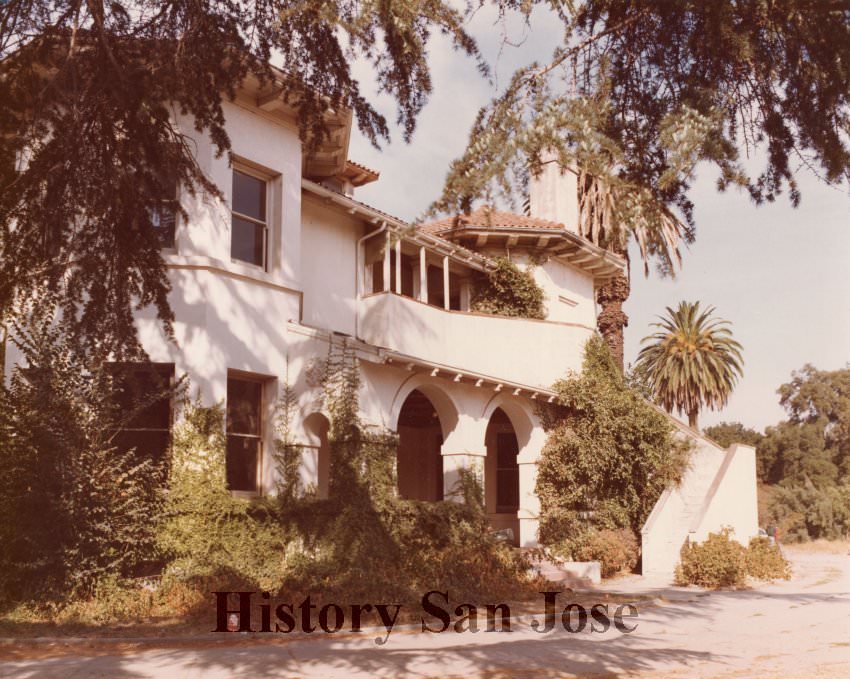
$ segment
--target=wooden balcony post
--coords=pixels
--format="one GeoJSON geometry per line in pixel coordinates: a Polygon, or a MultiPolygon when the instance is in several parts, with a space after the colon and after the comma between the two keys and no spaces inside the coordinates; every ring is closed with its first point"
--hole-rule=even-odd
{"type": "Polygon", "coordinates": [[[401,238],[398,238],[395,243],[395,263],[396,261],[395,270],[395,293],[400,295],[402,292],[402,278],[401,271],[402,273],[401,260],[401,238]]]}
{"type": "Polygon", "coordinates": [[[391,289],[391,282],[390,278],[391,274],[390,253],[391,244],[390,237],[390,231],[387,229],[386,236],[386,240],[384,249],[383,270],[383,291],[388,293],[391,289]]]}
{"type": "Polygon", "coordinates": [[[426,251],[424,246],[420,246],[419,255],[419,279],[420,283],[419,294],[419,300],[427,304],[428,302],[428,285],[427,270],[426,251]]]}
{"type": "Polygon", "coordinates": [[[450,295],[449,262],[449,257],[444,255],[443,262],[443,276],[444,298],[444,310],[450,310],[450,295]]]}

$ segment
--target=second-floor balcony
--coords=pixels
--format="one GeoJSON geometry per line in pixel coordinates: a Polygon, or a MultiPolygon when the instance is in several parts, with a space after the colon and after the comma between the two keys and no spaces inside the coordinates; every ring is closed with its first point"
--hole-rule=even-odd
{"type": "Polygon", "coordinates": [[[546,389],[570,370],[580,371],[585,341],[595,332],[592,328],[577,324],[495,316],[472,312],[446,310],[409,297],[389,292],[380,292],[364,296],[359,302],[358,317],[359,335],[363,341],[415,358],[443,366],[460,374],[467,372],[534,388],[546,389]]]}

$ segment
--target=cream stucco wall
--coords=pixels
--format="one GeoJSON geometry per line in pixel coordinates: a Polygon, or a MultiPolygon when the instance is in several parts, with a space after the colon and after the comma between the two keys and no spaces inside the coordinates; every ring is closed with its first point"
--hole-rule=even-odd
{"type": "Polygon", "coordinates": [[[302,287],[304,291],[303,321],[310,326],[346,333],[353,336],[356,332],[356,282],[357,242],[363,230],[362,223],[337,210],[332,209],[315,198],[305,198],[303,202],[302,220],[301,259],[305,263],[302,269],[302,287]]]}
{"type": "Polygon", "coordinates": [[[360,300],[360,337],[371,344],[392,349],[410,356],[421,357],[457,372],[469,371],[535,388],[548,389],[569,370],[580,371],[584,344],[594,331],[592,326],[500,317],[464,312],[450,312],[393,294],[375,294],[360,300]]]}
{"type": "Polygon", "coordinates": [[[532,268],[533,275],[545,294],[545,302],[548,320],[564,322],[581,323],[595,328],[596,320],[595,292],[593,276],[556,258],[549,258],[540,265],[532,268]]]}
{"type": "Polygon", "coordinates": [[[758,532],[758,524],[755,449],[735,443],[725,451],[692,430],[682,426],[679,434],[692,441],[693,447],[690,466],[679,486],[667,489],[659,499],[642,529],[642,570],[644,574],[660,574],[671,576],[680,558],[680,551],[685,542],[703,542],[710,533],[716,533],[727,526],[733,529],[733,537],[745,546],[758,532]]]}
{"type": "MultiPolygon", "coordinates": [[[[376,226],[375,219],[360,219],[354,212],[304,194],[301,181],[302,151],[295,127],[250,107],[225,101],[224,109],[235,161],[268,179],[269,253],[266,269],[230,259],[230,240],[232,168],[227,157],[216,157],[211,141],[195,133],[189,121],[180,120],[181,127],[193,138],[199,165],[222,191],[222,199],[184,193],[180,199],[190,217],[177,226],[175,251],[164,253],[172,288],[169,298],[175,317],[173,342],[165,337],[150,308],[136,314],[140,338],[152,361],[174,363],[177,376],[189,376],[191,393],[208,405],[225,401],[229,373],[249,374],[264,380],[265,429],[261,487],[264,494],[274,490],[272,413],[281,388],[288,384],[296,396],[296,411],[292,425],[296,442],[303,444],[302,482],[326,492],[328,462],[317,426],[324,410],[321,372],[330,344],[347,335],[354,346],[362,377],[359,409],[365,424],[395,430],[404,400],[416,388],[426,395],[437,411],[443,436],[442,455],[444,496],[451,498],[462,468],[476,470],[485,482],[487,424],[498,407],[508,415],[519,445],[520,504],[516,519],[521,546],[535,545],[540,504],[534,491],[539,457],[546,437],[535,411],[535,398],[570,370],[580,370],[584,343],[596,331],[593,276],[554,258],[534,267],[534,275],[547,297],[548,321],[496,317],[446,310],[388,292],[357,299],[357,240],[376,226]]],[[[703,484],[703,499],[711,486],[719,502],[752,509],[750,454],[743,452],[727,468],[739,481],[724,485],[703,484]]],[[[697,500],[669,493],[654,513],[655,529],[645,540],[666,540],[682,526],[681,509],[697,500]]],[[[705,526],[727,519],[724,513],[709,506],[705,526]]],[[[7,354],[7,370],[18,358],[12,348],[7,354]]],[[[740,535],[752,529],[748,522],[740,535]]]]}

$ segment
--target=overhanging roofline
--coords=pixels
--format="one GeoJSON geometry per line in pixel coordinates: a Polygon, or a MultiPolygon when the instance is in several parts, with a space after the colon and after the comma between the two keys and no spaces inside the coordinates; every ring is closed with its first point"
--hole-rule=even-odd
{"type": "Polygon", "coordinates": [[[385,222],[389,230],[409,241],[414,242],[450,258],[463,263],[471,268],[481,271],[491,270],[496,265],[491,259],[445,239],[419,230],[400,219],[310,180],[302,178],[302,189],[308,192],[328,200],[346,210],[349,214],[356,215],[377,225],[385,222]]]}
{"type": "Polygon", "coordinates": [[[577,267],[587,270],[595,276],[612,276],[627,271],[627,263],[625,259],[607,250],[596,245],[579,235],[566,230],[559,229],[524,227],[490,227],[465,225],[441,232],[442,237],[459,236],[474,237],[483,243],[488,237],[495,236],[510,238],[538,238],[538,248],[544,249],[577,267]]]}

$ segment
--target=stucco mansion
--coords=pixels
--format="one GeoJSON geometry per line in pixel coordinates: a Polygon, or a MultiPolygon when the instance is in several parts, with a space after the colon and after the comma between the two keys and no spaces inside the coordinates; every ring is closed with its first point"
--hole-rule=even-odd
{"type": "MultiPolygon", "coordinates": [[[[400,440],[397,461],[398,494],[406,498],[438,502],[453,489],[460,468],[477,468],[484,482],[486,510],[495,529],[511,528],[518,546],[535,546],[540,505],[535,493],[536,465],[546,438],[536,413],[536,403],[555,398],[550,386],[570,370],[580,371],[585,341],[596,331],[595,289],[626,266],[623,260],[577,235],[576,177],[552,164],[531,184],[529,216],[479,209],[471,214],[414,227],[355,198],[357,187],[378,180],[378,173],[347,159],[352,117],[347,111],[326,113],[332,135],[319,149],[307,153],[302,147],[293,116],[273,90],[247,84],[235,100],[224,104],[234,161],[216,155],[211,141],[196,135],[196,154],[203,171],[221,188],[224,198],[178,196],[190,219],[162,218],[165,257],[171,280],[176,342],[168,341],[151,313],[137,318],[141,340],[157,370],[171,376],[186,375],[205,404],[224,402],[227,413],[227,480],[234,494],[268,495],[275,488],[272,414],[284,384],[291,386],[297,402],[292,434],[303,451],[300,472],[304,485],[327,495],[329,466],[327,414],[316,408],[322,387],[320,372],[332,342],[347,341],[358,360],[361,378],[360,408],[363,422],[397,432],[400,440]],[[494,257],[507,255],[521,267],[534,260],[533,275],[545,294],[545,320],[500,317],[470,311],[471,280],[494,266],[494,257]]],[[[678,423],[682,434],[697,440],[694,462],[682,486],[664,493],[644,528],[644,570],[671,571],[683,541],[731,524],[744,542],[757,532],[754,451],[742,445],[723,450],[678,423]]],[[[140,426],[138,435],[166,441],[174,416],[166,408],[140,426]]]]}

